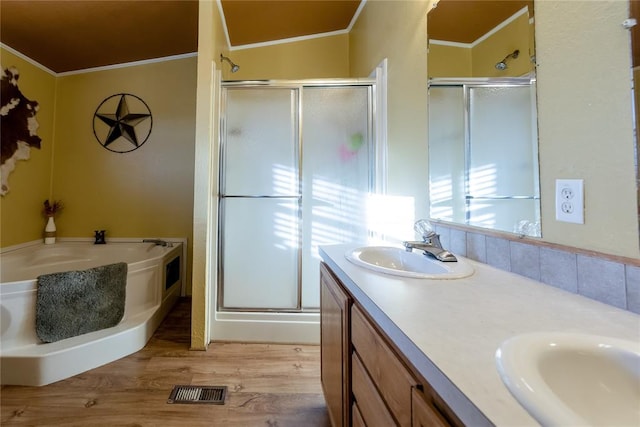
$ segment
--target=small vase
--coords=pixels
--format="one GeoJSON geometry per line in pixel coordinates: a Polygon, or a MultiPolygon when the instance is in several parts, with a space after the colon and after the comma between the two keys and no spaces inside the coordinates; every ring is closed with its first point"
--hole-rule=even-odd
{"type": "Polygon", "coordinates": [[[48,219],[45,229],[44,238],[44,243],[47,244],[54,244],[56,240],[56,227],[53,216],[49,216],[48,219]]]}

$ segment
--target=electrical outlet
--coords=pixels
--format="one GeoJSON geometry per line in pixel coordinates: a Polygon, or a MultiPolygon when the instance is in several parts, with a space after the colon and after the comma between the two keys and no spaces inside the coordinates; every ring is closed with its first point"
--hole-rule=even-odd
{"type": "Polygon", "coordinates": [[[584,192],[583,188],[584,184],[582,179],[556,179],[556,220],[560,221],[580,224],[584,224],[584,192]]]}

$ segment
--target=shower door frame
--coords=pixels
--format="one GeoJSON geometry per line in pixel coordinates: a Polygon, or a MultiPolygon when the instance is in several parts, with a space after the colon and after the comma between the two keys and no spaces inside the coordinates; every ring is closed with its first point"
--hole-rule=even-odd
{"type": "MultiPolygon", "coordinates": [[[[251,316],[252,320],[262,319],[262,315],[286,314],[290,321],[296,319],[296,314],[319,316],[319,308],[306,308],[302,306],[303,290],[302,269],[303,255],[302,245],[303,233],[302,227],[303,201],[303,122],[303,93],[305,87],[328,88],[351,87],[368,87],[369,99],[367,115],[370,119],[366,129],[370,136],[367,145],[369,150],[368,173],[368,192],[374,192],[376,188],[376,166],[378,159],[376,137],[376,78],[355,78],[348,79],[273,80],[257,81],[221,81],[221,103],[222,107],[220,117],[219,176],[220,187],[218,193],[218,226],[223,226],[225,217],[224,199],[236,197],[251,198],[297,199],[297,222],[296,226],[297,236],[297,303],[295,308],[287,307],[282,308],[264,307],[224,307],[224,235],[219,231],[217,245],[217,302],[215,308],[216,317],[220,312],[233,317],[233,313],[251,316]],[[297,172],[297,196],[268,196],[264,195],[230,196],[223,194],[226,164],[225,160],[226,138],[226,104],[227,88],[246,89],[296,89],[297,108],[293,108],[298,116],[292,122],[296,127],[295,156],[297,172]]],[[[308,323],[309,318],[305,316],[301,320],[308,323]]]]}

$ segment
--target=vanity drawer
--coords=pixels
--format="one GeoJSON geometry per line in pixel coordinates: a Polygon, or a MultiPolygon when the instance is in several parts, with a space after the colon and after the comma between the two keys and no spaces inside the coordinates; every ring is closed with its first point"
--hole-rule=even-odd
{"type": "Polygon", "coordinates": [[[452,426],[448,422],[433,404],[431,404],[427,401],[428,397],[416,389],[412,389],[413,416],[413,427],[447,427],[452,426]]]}
{"type": "Polygon", "coordinates": [[[384,401],[377,391],[356,352],[352,353],[352,391],[355,401],[354,407],[359,410],[351,415],[354,419],[358,416],[364,425],[371,427],[381,426],[388,427],[397,425],[387,408],[384,401]]]}
{"type": "Polygon", "coordinates": [[[394,352],[357,306],[353,305],[351,309],[351,339],[354,350],[362,362],[363,367],[400,426],[411,426],[411,418],[412,388],[417,386],[418,382],[409,372],[394,352]]]}

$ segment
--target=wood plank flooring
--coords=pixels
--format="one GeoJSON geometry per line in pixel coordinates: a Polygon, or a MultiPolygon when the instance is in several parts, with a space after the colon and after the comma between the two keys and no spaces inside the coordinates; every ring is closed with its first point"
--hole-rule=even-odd
{"type": "Polygon", "coordinates": [[[330,425],[320,382],[320,346],[297,345],[230,343],[212,343],[207,351],[189,351],[190,329],[190,300],[182,299],[167,317],[143,350],[88,372],[42,387],[4,386],[0,389],[0,424],[4,426],[251,426],[283,427],[290,426],[326,427],[330,425]],[[190,385],[226,385],[228,389],[225,405],[185,404],[168,404],[167,399],[174,385],[190,385]]]}

